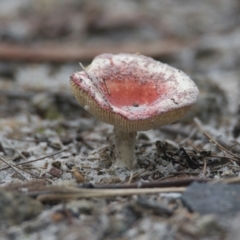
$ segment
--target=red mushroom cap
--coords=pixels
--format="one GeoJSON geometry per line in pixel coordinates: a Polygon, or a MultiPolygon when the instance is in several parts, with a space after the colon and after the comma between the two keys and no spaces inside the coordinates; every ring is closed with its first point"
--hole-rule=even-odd
{"type": "Polygon", "coordinates": [[[71,77],[70,83],[72,91],[79,103],[83,107],[100,120],[118,127],[126,131],[148,130],[152,128],[157,127],[174,122],[183,116],[190,107],[196,102],[198,95],[198,89],[193,81],[185,74],[179,70],[145,56],[132,54],[103,54],[98,56],[93,60],[92,64],[83,71],[74,73],[71,77]]]}

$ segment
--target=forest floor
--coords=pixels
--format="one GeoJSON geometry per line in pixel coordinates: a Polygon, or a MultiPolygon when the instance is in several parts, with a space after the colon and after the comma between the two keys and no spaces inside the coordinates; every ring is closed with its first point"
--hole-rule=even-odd
{"type": "Polygon", "coordinates": [[[114,0],[90,1],[43,1],[18,0],[20,1],[0,1],[0,206],[0,239],[122,239],[154,240],[161,239],[224,239],[237,240],[240,233],[240,103],[239,99],[240,83],[240,30],[240,1],[188,1],[121,1],[114,0]],[[145,132],[138,133],[135,152],[137,166],[131,171],[124,169],[114,169],[111,164],[114,157],[114,150],[112,126],[100,122],[78,105],[70,90],[69,79],[71,74],[80,70],[79,61],[86,67],[97,54],[116,52],[140,53],[169,64],[186,72],[196,83],[200,91],[198,102],[184,118],[173,124],[145,132]]]}

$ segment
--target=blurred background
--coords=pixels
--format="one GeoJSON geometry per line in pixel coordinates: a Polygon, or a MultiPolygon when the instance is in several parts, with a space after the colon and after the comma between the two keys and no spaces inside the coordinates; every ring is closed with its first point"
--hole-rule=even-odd
{"type": "Polygon", "coordinates": [[[69,76],[74,72],[80,70],[79,62],[86,66],[97,55],[103,53],[116,53],[123,52],[144,54],[179,68],[188,74],[197,83],[201,92],[198,103],[190,115],[184,119],[187,122],[191,121],[192,117],[196,116],[206,123],[212,122],[217,125],[222,122],[229,121],[229,116],[234,116],[233,128],[237,127],[239,115],[240,66],[240,0],[208,0],[204,1],[192,0],[121,0],[103,0],[99,1],[89,0],[34,0],[0,0],[0,118],[3,126],[14,124],[15,120],[26,122],[28,114],[43,119],[70,119],[78,117],[80,113],[79,107],[69,91],[69,76]]]}

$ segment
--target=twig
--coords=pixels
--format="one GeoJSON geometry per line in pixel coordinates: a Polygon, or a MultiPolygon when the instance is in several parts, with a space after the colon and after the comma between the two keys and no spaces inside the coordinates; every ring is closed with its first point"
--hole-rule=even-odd
{"type": "MultiPolygon", "coordinates": [[[[181,128],[177,128],[172,126],[163,126],[160,131],[162,131],[166,132],[170,134],[174,134],[174,135],[178,134],[182,136],[187,138],[189,136],[189,132],[181,128]]],[[[231,144],[230,144],[222,139],[218,139],[218,141],[222,146],[226,148],[229,148],[233,145],[231,144]]],[[[201,139],[202,135],[200,133],[196,133],[190,138],[197,139],[201,139]]],[[[235,152],[240,153],[240,148],[238,148],[234,150],[235,152]]]]}
{"type": "Polygon", "coordinates": [[[169,193],[176,192],[183,192],[187,189],[183,187],[167,188],[157,188],[135,189],[89,189],[67,188],[54,186],[54,188],[50,188],[47,193],[45,190],[43,193],[39,192],[34,193],[34,192],[30,193],[33,195],[38,195],[37,199],[42,202],[51,201],[61,201],[70,199],[83,198],[105,197],[127,196],[145,194],[169,193]]]}
{"type": "MultiPolygon", "coordinates": [[[[162,126],[160,130],[158,131],[161,131],[171,134],[175,135],[178,134],[186,138],[189,136],[189,131],[184,130],[183,128],[172,126],[162,126]]],[[[198,138],[199,138],[199,137],[197,134],[193,137],[198,138]]]]}
{"type": "Polygon", "coordinates": [[[111,93],[106,83],[105,79],[103,79],[103,82],[106,88],[108,94],[111,95],[111,93]]]}
{"type": "Polygon", "coordinates": [[[6,164],[21,176],[23,179],[28,180],[16,167],[9,163],[4,159],[1,157],[0,156],[0,160],[4,162],[6,164]]]}
{"type": "Polygon", "coordinates": [[[240,177],[231,177],[233,178],[221,179],[216,180],[216,182],[222,182],[228,184],[234,183],[232,184],[236,183],[240,183],[240,177]]]}
{"type": "Polygon", "coordinates": [[[138,173],[137,172],[134,176],[134,174],[131,176],[130,177],[128,180],[121,181],[123,182],[121,183],[125,183],[130,181],[130,178],[131,178],[131,182],[132,180],[137,178],[137,177],[142,175],[144,173],[148,171],[152,166],[150,166],[148,167],[142,171],[138,173]]]}
{"type": "Polygon", "coordinates": [[[195,129],[197,128],[194,128],[187,137],[180,142],[179,145],[182,145],[189,140],[195,135],[197,130],[195,129]]]}
{"type": "Polygon", "coordinates": [[[61,150],[55,153],[47,155],[43,157],[32,160],[29,160],[29,161],[17,164],[18,165],[22,165],[27,164],[41,160],[45,159],[46,158],[51,157],[55,155],[59,154],[67,150],[68,149],[65,149],[61,150]]]}
{"type": "Polygon", "coordinates": [[[53,182],[49,180],[49,179],[41,177],[36,174],[32,173],[31,172],[26,170],[27,169],[20,168],[20,167],[15,165],[15,167],[24,172],[28,173],[28,174],[33,176],[37,178],[38,179],[43,179],[50,183],[51,183],[53,182]]]}
{"type": "Polygon", "coordinates": [[[88,185],[84,184],[81,186],[80,187],[90,188],[101,189],[120,189],[125,188],[123,189],[132,188],[160,188],[179,187],[185,187],[189,185],[193,182],[195,181],[200,182],[207,182],[212,180],[213,179],[203,178],[186,178],[184,179],[180,179],[164,181],[144,182],[139,182],[128,184],[119,184],[99,185],[91,185],[93,184],[88,185]]]}
{"type": "Polygon", "coordinates": [[[130,184],[133,178],[133,172],[131,172],[128,182],[128,184],[130,184]]]}
{"type": "Polygon", "coordinates": [[[15,149],[13,150],[18,153],[23,159],[27,160],[27,158],[17,149],[16,148],[10,141],[8,141],[8,139],[5,139],[5,141],[7,141],[7,143],[13,148],[11,149],[15,149]]]}
{"type": "Polygon", "coordinates": [[[228,184],[240,183],[240,177],[232,177],[225,179],[213,179],[193,178],[179,179],[167,181],[147,183],[126,184],[122,184],[98,185],[95,186],[91,184],[83,184],[78,187],[61,186],[57,185],[47,186],[46,185],[45,179],[37,180],[33,180],[26,182],[17,182],[11,183],[1,188],[0,189],[13,190],[20,191],[24,188],[27,189],[28,195],[35,197],[41,194],[45,194],[56,193],[66,194],[90,192],[87,190],[93,190],[101,192],[104,190],[120,190],[124,191],[129,190],[138,190],[140,189],[145,190],[142,188],[149,189],[151,188],[156,189],[166,189],[166,193],[170,189],[180,189],[186,187],[195,181],[203,183],[211,183],[222,182],[228,184]]]}
{"type": "Polygon", "coordinates": [[[155,41],[148,44],[143,43],[139,42],[127,42],[123,44],[110,44],[86,46],[69,46],[72,45],[68,43],[67,46],[59,45],[55,43],[44,44],[39,46],[31,45],[0,44],[0,60],[11,61],[17,61],[40,62],[58,62],[58,63],[71,61],[75,62],[80,61],[91,61],[95,56],[100,54],[104,52],[108,52],[115,53],[124,52],[135,53],[141,51],[142,54],[154,57],[175,54],[185,48],[186,44],[181,43],[178,41],[166,40],[168,41],[155,41]]]}
{"type": "MultiPolygon", "coordinates": [[[[57,152],[49,155],[47,155],[43,157],[32,160],[27,161],[25,162],[14,164],[14,166],[24,165],[27,164],[41,160],[45,159],[46,158],[51,157],[55,155],[59,154],[67,150],[65,149],[62,150],[57,152]]],[[[9,167],[5,167],[0,169],[0,171],[8,169],[10,166],[9,167]]]]}
{"type": "Polygon", "coordinates": [[[102,82],[106,84],[104,80],[103,82],[103,80],[98,78],[93,75],[91,75],[86,71],[85,70],[85,69],[81,62],[79,62],[79,64],[82,69],[87,76],[92,82],[95,87],[101,96],[104,100],[105,102],[112,111],[113,109],[106,97],[102,90],[100,86],[100,82],[102,82]]]}
{"type": "Polygon", "coordinates": [[[239,162],[240,161],[240,157],[239,157],[235,154],[231,152],[225,148],[214,139],[203,127],[199,119],[195,118],[194,117],[194,121],[202,133],[212,142],[217,146],[224,152],[234,157],[234,160],[239,162]]]}

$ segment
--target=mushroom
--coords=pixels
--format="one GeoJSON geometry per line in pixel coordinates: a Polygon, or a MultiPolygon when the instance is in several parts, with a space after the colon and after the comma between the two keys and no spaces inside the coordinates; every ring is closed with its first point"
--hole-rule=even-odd
{"type": "Polygon", "coordinates": [[[125,54],[103,54],[95,57],[92,63],[87,68],[73,74],[70,81],[71,89],[79,104],[99,120],[114,126],[115,144],[115,152],[116,158],[115,163],[115,167],[126,167],[131,170],[134,165],[134,157],[135,139],[138,131],[144,131],[174,122],[183,116],[196,101],[199,93],[198,89],[194,82],[183,72],[168,65],[142,55],[130,54],[125,54]]]}

